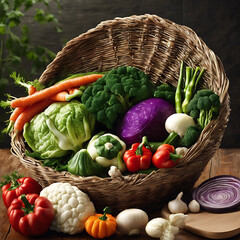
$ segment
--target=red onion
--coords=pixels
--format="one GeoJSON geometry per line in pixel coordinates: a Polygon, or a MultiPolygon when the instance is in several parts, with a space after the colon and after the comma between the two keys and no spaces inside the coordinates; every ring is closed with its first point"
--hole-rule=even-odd
{"type": "Polygon", "coordinates": [[[193,197],[200,205],[204,209],[208,211],[215,212],[224,212],[232,210],[240,206],[240,179],[236,177],[228,175],[220,175],[209,179],[200,184],[193,192],[193,197]]]}

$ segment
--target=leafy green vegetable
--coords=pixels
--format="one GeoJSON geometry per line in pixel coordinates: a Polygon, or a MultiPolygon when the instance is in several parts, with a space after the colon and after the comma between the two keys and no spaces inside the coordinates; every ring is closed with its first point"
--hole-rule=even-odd
{"type": "Polygon", "coordinates": [[[82,101],[90,111],[95,114],[98,121],[105,125],[109,129],[113,128],[114,122],[121,116],[133,105],[143,100],[153,96],[154,86],[151,82],[148,75],[136,68],[132,67],[127,67],[123,66],[116,69],[113,69],[106,74],[101,78],[96,81],[93,85],[88,87],[84,93],[82,97],[82,101]]]}
{"type": "Polygon", "coordinates": [[[53,169],[57,171],[67,171],[67,164],[64,164],[64,160],[62,159],[48,159],[44,160],[40,160],[43,162],[43,166],[51,167],[53,169]]]}
{"type": "Polygon", "coordinates": [[[220,109],[220,105],[219,96],[209,89],[204,89],[197,91],[193,98],[188,105],[187,108],[188,113],[195,119],[197,119],[197,121],[199,125],[202,129],[213,119],[215,119],[218,115],[220,109]]]}
{"type": "Polygon", "coordinates": [[[25,154],[42,162],[43,166],[50,167],[55,170],[60,171],[67,171],[67,166],[68,161],[71,156],[69,152],[69,154],[59,158],[53,158],[41,159],[41,154],[39,154],[35,152],[31,152],[27,150],[26,150],[25,154]]]}
{"type": "Polygon", "coordinates": [[[67,169],[70,173],[81,176],[102,176],[100,177],[106,176],[106,168],[104,168],[101,166],[95,161],[94,162],[90,155],[86,149],[82,149],[79,151],[69,160],[67,169]]]}
{"type": "Polygon", "coordinates": [[[90,139],[93,130],[95,125],[95,117],[87,110],[85,106],[76,100],[73,100],[69,102],[57,102],[52,104],[43,112],[35,116],[29,123],[25,124],[24,129],[23,135],[30,148],[36,153],[39,154],[39,158],[43,159],[52,158],[57,158],[65,156],[69,154],[69,152],[76,152],[82,148],[82,144],[90,139]]]}
{"type": "Polygon", "coordinates": [[[156,170],[160,169],[153,166],[151,166],[147,169],[137,171],[137,173],[143,174],[147,174],[147,175],[154,171],[158,171],[156,170]]]}

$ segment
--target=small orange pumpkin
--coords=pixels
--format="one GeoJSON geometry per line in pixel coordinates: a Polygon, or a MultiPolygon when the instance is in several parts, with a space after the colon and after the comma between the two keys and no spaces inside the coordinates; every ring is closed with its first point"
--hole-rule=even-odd
{"type": "Polygon", "coordinates": [[[86,221],[85,224],[85,229],[89,235],[93,236],[95,238],[100,238],[100,239],[111,236],[112,235],[116,232],[116,227],[117,225],[115,217],[114,217],[110,214],[109,214],[111,210],[109,207],[105,207],[103,211],[105,213],[101,214],[95,214],[94,216],[90,216],[86,221]]]}

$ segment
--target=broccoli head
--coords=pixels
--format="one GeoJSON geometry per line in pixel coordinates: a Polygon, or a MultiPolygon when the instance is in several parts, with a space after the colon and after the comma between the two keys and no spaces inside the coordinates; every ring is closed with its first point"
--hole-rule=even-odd
{"type": "Polygon", "coordinates": [[[183,137],[184,138],[181,138],[178,144],[180,146],[189,148],[190,147],[197,141],[199,136],[200,136],[201,130],[198,126],[191,126],[187,128],[185,133],[183,137]]]}
{"type": "Polygon", "coordinates": [[[190,115],[191,116],[195,119],[196,119],[199,125],[202,129],[206,127],[209,122],[214,119],[217,118],[218,114],[219,114],[220,106],[219,96],[209,89],[204,89],[197,91],[197,92],[187,106],[187,110],[190,115]]]}
{"type": "Polygon", "coordinates": [[[153,96],[154,89],[154,85],[150,80],[149,76],[137,68],[121,66],[106,73],[103,77],[99,79],[90,86],[85,90],[82,96],[82,101],[90,111],[96,115],[97,120],[103,124],[109,129],[113,128],[114,122],[126,112],[130,107],[139,102],[153,96]]]}
{"type": "Polygon", "coordinates": [[[169,101],[173,103],[175,103],[175,88],[172,86],[166,83],[158,86],[157,86],[154,92],[154,97],[159,98],[161,98],[169,101]]]}

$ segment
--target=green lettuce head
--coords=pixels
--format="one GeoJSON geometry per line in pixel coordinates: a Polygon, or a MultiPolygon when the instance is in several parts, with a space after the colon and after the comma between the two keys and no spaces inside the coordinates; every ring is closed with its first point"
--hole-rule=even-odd
{"type": "Polygon", "coordinates": [[[92,133],[95,126],[95,118],[87,109],[83,104],[76,100],[73,100],[69,102],[57,102],[52,104],[43,112],[35,116],[29,123],[25,124],[24,129],[23,135],[30,148],[42,159],[53,158],[57,158],[62,157],[68,155],[70,151],[77,152],[82,148],[82,144],[90,139],[92,133]]]}

